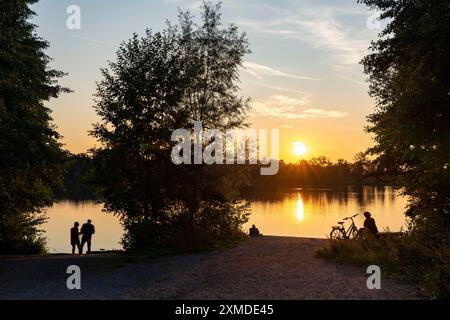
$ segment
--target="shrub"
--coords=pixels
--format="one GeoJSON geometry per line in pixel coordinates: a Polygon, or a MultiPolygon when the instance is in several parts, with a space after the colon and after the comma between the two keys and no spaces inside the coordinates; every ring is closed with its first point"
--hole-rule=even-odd
{"type": "Polygon", "coordinates": [[[380,236],[380,238],[370,237],[366,237],[353,239],[335,240],[331,240],[327,246],[319,250],[316,254],[317,257],[332,260],[341,263],[351,263],[359,266],[378,265],[385,272],[400,279],[411,281],[418,284],[422,287],[424,294],[428,297],[434,299],[450,299],[450,251],[449,238],[448,234],[442,235],[441,240],[438,246],[432,246],[429,241],[423,241],[422,236],[412,230],[399,237],[380,236]]]}

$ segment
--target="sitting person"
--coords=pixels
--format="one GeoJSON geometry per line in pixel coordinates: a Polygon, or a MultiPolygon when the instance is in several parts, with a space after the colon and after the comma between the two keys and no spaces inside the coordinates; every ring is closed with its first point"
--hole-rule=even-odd
{"type": "Polygon", "coordinates": [[[255,228],[257,227],[253,224],[251,228],[249,230],[249,235],[252,236],[261,236],[261,235],[258,228],[255,228]]]}
{"type": "Polygon", "coordinates": [[[371,213],[367,211],[363,213],[366,218],[364,222],[364,228],[365,228],[372,234],[376,236],[378,236],[378,231],[374,218],[371,217],[371,213]]]}

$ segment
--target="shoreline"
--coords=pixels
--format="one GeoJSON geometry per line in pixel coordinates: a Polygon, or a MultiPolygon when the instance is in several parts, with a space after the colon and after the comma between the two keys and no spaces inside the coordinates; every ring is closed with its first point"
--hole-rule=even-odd
{"type": "Polygon", "coordinates": [[[352,299],[419,299],[417,287],[382,277],[382,290],[369,290],[366,285],[367,275],[362,268],[339,264],[314,257],[315,252],[329,240],[312,238],[264,236],[250,239],[232,248],[216,250],[211,252],[168,255],[150,259],[135,259],[119,254],[95,254],[86,256],[58,255],[35,258],[0,259],[0,282],[2,286],[0,299],[207,299],[273,299],[277,300],[292,299],[317,299],[321,300],[352,299]],[[82,273],[82,290],[67,290],[66,285],[67,276],[66,271],[67,265],[79,265],[82,273]]]}

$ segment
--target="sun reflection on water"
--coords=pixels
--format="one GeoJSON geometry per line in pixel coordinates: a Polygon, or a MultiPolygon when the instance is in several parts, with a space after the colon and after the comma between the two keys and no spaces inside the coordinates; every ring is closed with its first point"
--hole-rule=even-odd
{"type": "Polygon", "coordinates": [[[299,192],[297,195],[297,220],[300,222],[304,220],[304,207],[303,200],[299,192]]]}

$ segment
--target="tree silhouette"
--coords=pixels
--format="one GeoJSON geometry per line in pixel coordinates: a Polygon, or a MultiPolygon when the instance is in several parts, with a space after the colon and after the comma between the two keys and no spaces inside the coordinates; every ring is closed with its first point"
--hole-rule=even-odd
{"type": "Polygon", "coordinates": [[[448,39],[450,24],[448,1],[380,1],[368,0],[362,2],[383,10],[382,18],[393,19],[380,35],[380,39],[372,44],[372,52],[362,61],[366,72],[370,77],[370,94],[376,99],[377,107],[376,112],[369,116],[370,125],[368,131],[375,134],[376,146],[369,150],[372,154],[378,156],[377,163],[380,169],[391,175],[398,177],[407,194],[413,197],[408,214],[413,217],[427,215],[443,218],[450,228],[450,154],[448,145],[450,141],[450,97],[449,93],[450,65],[448,57],[450,50],[448,39]]]}
{"type": "Polygon", "coordinates": [[[59,86],[55,80],[64,74],[48,67],[50,59],[44,52],[49,45],[35,34],[35,26],[28,21],[35,13],[27,7],[37,1],[31,0],[0,1],[1,18],[0,23],[0,253],[36,253],[44,250],[44,241],[39,237],[38,226],[46,220],[40,213],[42,208],[52,204],[54,191],[61,181],[63,154],[59,140],[59,135],[51,123],[50,110],[44,106],[43,102],[67,90],[59,86]]]}
{"type": "Polygon", "coordinates": [[[414,258],[422,270],[430,270],[426,280],[433,287],[433,291],[449,294],[450,272],[449,273],[450,238],[450,90],[450,8],[447,0],[415,1],[361,0],[367,5],[382,12],[381,18],[389,21],[388,25],[381,33],[378,40],[372,43],[371,52],[362,62],[366,72],[370,77],[370,95],[376,99],[376,110],[368,119],[370,124],[367,130],[375,135],[375,146],[368,151],[377,157],[376,162],[379,172],[396,178],[410,199],[407,213],[412,219],[411,230],[414,243],[414,258]]]}
{"type": "Polygon", "coordinates": [[[190,247],[210,241],[230,239],[240,234],[240,224],[246,220],[246,205],[239,201],[239,187],[244,180],[243,169],[232,169],[225,166],[187,165],[175,166],[170,159],[171,150],[174,144],[171,140],[171,134],[177,128],[192,130],[194,121],[202,121],[204,128],[228,129],[243,125],[247,104],[246,100],[237,96],[238,68],[248,50],[245,35],[239,33],[235,26],[221,28],[220,15],[220,6],[205,2],[203,7],[202,24],[197,26],[189,12],[179,12],[179,26],[168,25],[163,31],[154,33],[147,29],[145,37],[139,38],[136,34],[127,42],[123,43],[117,53],[117,61],[109,63],[109,68],[102,70],[103,78],[98,85],[96,110],[103,120],[95,125],[92,133],[104,146],[94,151],[97,167],[97,180],[106,211],[120,215],[126,231],[123,242],[126,249],[147,246],[179,246],[190,247]]]}

